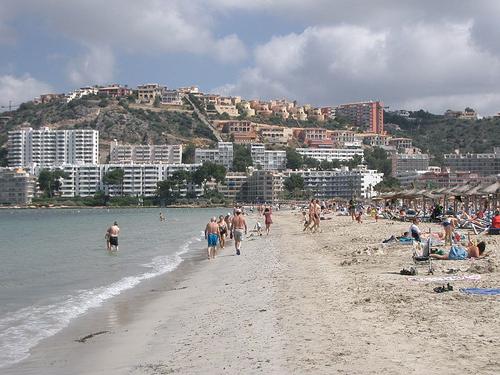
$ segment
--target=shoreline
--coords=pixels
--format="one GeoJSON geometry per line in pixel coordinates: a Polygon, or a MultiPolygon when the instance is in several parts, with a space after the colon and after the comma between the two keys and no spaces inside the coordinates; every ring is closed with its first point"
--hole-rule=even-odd
{"type": "MultiPolygon", "coordinates": [[[[429,374],[494,374],[499,372],[500,304],[497,296],[468,296],[458,290],[462,287],[496,287],[500,282],[497,257],[500,247],[500,238],[487,238],[490,257],[476,260],[434,262],[435,277],[447,275],[450,268],[458,275],[478,274],[481,280],[453,281],[454,291],[440,294],[432,292],[436,283],[413,282],[398,273],[401,268],[411,265],[411,247],[398,244],[381,245],[382,240],[407,229],[408,224],[381,220],[377,223],[368,219],[361,225],[351,222],[350,218],[337,216],[321,222],[322,234],[303,233],[299,212],[275,212],[271,236],[248,236],[243,243],[241,256],[235,256],[231,242],[214,261],[201,261],[187,273],[175,279],[168,290],[118,297],[122,319],[109,334],[97,335],[83,344],[72,341],[93,332],[88,326],[77,334],[55,337],[49,345],[35,349],[30,358],[6,370],[8,374],[157,374],[256,373],[289,374],[318,373],[395,374],[406,373],[429,374]]],[[[96,332],[117,317],[116,311],[91,322],[96,332]]],[[[425,267],[419,267],[419,276],[426,277],[425,267]]],[[[440,228],[434,224],[426,224],[422,227],[440,228]]],[[[250,216],[249,227],[253,227],[254,216],[250,216]]]]}
{"type": "MultiPolygon", "coordinates": [[[[142,281],[137,285],[105,301],[99,306],[90,309],[81,315],[73,319],[63,328],[53,335],[43,339],[32,348],[28,357],[7,367],[0,367],[0,373],[12,371],[17,374],[18,369],[22,369],[20,373],[39,373],[35,371],[44,361],[45,356],[55,350],[60,351],[66,350],[68,345],[73,345],[72,349],[79,349],[77,343],[80,339],[90,335],[110,333],[131,322],[139,313],[142,309],[156,299],[157,295],[166,293],[176,290],[177,285],[183,282],[199,268],[205,258],[202,249],[194,248],[181,256],[183,261],[173,270],[142,281]]],[[[85,342],[79,342],[80,346],[85,342]]]]}
{"type": "Polygon", "coordinates": [[[13,210],[21,209],[25,210],[32,209],[36,210],[41,209],[154,209],[181,208],[191,208],[195,209],[202,208],[217,208],[232,209],[232,206],[210,205],[169,205],[161,207],[159,206],[68,206],[63,205],[59,206],[41,206],[37,207],[23,206],[0,206],[0,209],[15,209],[13,210]]]}

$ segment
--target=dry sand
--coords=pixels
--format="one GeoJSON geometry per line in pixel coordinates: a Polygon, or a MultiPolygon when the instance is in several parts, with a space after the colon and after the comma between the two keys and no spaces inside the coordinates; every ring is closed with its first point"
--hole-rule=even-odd
{"type": "MultiPolygon", "coordinates": [[[[435,276],[446,275],[449,269],[454,269],[457,275],[480,273],[480,281],[452,281],[455,291],[437,294],[432,291],[434,287],[442,284],[413,282],[398,274],[400,269],[411,265],[411,246],[395,244],[382,246],[381,241],[393,234],[400,235],[409,224],[369,219],[360,225],[345,216],[322,222],[322,233],[302,233],[299,213],[276,213],[271,236],[248,237],[243,244],[241,256],[233,256],[232,242],[215,261],[206,261],[188,278],[161,292],[139,309],[132,319],[113,326],[111,333],[96,336],[80,344],[65,335],[39,346],[28,360],[9,370],[13,374],[313,374],[500,374],[500,297],[464,295],[459,287],[500,287],[500,280],[496,254],[500,248],[500,236],[487,238],[488,249],[493,251],[488,258],[480,260],[434,262],[435,276]]],[[[426,276],[427,266],[419,266],[419,276],[426,276]]],[[[92,327],[108,327],[95,321],[92,327]]],[[[431,224],[422,224],[424,231],[431,224]]]]}

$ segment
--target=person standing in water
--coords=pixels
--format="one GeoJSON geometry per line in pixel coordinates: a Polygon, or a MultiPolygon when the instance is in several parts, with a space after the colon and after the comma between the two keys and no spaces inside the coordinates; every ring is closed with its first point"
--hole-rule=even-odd
{"type": "Polygon", "coordinates": [[[160,221],[161,222],[165,221],[165,217],[161,211],[159,215],[160,221]]]}
{"type": "Polygon", "coordinates": [[[235,211],[235,216],[233,217],[232,224],[231,228],[235,243],[236,255],[240,255],[241,242],[243,238],[243,234],[247,235],[247,224],[245,218],[243,217],[241,209],[237,208],[235,211]]]}
{"type": "Polygon", "coordinates": [[[109,251],[113,250],[114,246],[114,250],[118,251],[118,237],[120,230],[116,221],[115,221],[113,225],[112,226],[108,228],[106,235],[107,235],[108,243],[108,249],[109,251]]]}
{"type": "Polygon", "coordinates": [[[273,223],[272,218],[272,211],[270,207],[265,207],[263,215],[265,218],[266,234],[269,235],[270,229],[271,224],[273,223]]]}
{"type": "Polygon", "coordinates": [[[216,217],[212,217],[210,221],[206,226],[205,231],[205,239],[207,239],[208,243],[207,251],[209,260],[215,258],[217,244],[220,236],[219,226],[218,226],[216,217]]]}

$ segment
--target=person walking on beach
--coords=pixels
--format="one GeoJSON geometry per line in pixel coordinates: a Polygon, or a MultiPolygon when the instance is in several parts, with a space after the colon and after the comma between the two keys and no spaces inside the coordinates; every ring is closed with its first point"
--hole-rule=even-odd
{"type": "Polygon", "coordinates": [[[315,222],[314,220],[315,206],[314,199],[311,199],[311,200],[308,206],[308,215],[309,219],[308,222],[308,226],[305,226],[303,231],[307,230],[305,229],[309,229],[312,231],[315,222]],[[312,226],[310,225],[313,224],[312,226]]]}
{"type": "Polygon", "coordinates": [[[118,252],[118,237],[120,230],[116,221],[115,221],[113,225],[112,226],[108,228],[106,235],[107,235],[108,243],[108,249],[109,251],[113,250],[113,246],[116,252],[117,250],[118,252]]]}
{"type": "Polygon", "coordinates": [[[319,203],[319,199],[314,200],[313,198],[312,203],[312,210],[313,214],[312,216],[313,226],[309,229],[311,229],[311,232],[315,232],[319,230],[320,224],[320,219],[321,207],[319,203]]]}
{"type": "Polygon", "coordinates": [[[205,232],[205,239],[207,239],[208,243],[207,251],[209,260],[215,258],[216,249],[219,237],[220,237],[220,232],[216,217],[211,217],[210,222],[206,225],[205,232]]]}
{"type": "Polygon", "coordinates": [[[272,209],[269,207],[265,207],[263,215],[265,218],[266,234],[269,235],[270,229],[271,224],[273,223],[272,218],[272,209]]]}
{"type": "Polygon", "coordinates": [[[225,238],[227,234],[228,230],[228,228],[225,220],[223,215],[220,215],[219,218],[218,224],[219,228],[220,242],[220,247],[222,250],[225,246],[225,238]]]}
{"type": "Polygon", "coordinates": [[[354,221],[357,219],[355,218],[356,212],[356,207],[355,202],[353,198],[352,197],[349,201],[348,206],[349,213],[353,222],[354,221]]]}
{"type": "Polygon", "coordinates": [[[235,215],[232,221],[232,232],[234,239],[235,243],[236,255],[240,255],[241,242],[243,238],[243,234],[247,235],[247,224],[245,218],[243,217],[241,209],[237,208],[235,211],[235,215]]]}

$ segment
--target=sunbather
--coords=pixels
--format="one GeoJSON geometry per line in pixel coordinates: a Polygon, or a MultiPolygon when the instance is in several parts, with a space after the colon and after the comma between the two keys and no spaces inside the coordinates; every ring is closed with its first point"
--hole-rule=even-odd
{"type": "Polygon", "coordinates": [[[410,234],[411,232],[412,239],[413,237],[415,241],[420,242],[421,242],[421,235],[422,233],[418,226],[419,222],[420,222],[418,218],[413,218],[412,220],[412,224],[409,229],[410,234]]]}
{"type": "Polygon", "coordinates": [[[469,241],[469,245],[466,247],[456,245],[452,246],[447,254],[439,255],[441,254],[430,254],[430,257],[437,259],[444,260],[463,260],[469,258],[477,258],[483,254],[485,250],[486,246],[485,242],[480,242],[476,245],[470,242],[469,241]]]}

